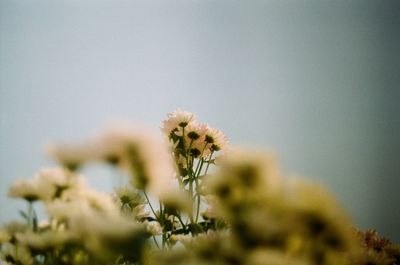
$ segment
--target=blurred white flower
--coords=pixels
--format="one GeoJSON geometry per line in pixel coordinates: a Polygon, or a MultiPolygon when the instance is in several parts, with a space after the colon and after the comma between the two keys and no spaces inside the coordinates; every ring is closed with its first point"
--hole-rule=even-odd
{"type": "Polygon", "coordinates": [[[11,185],[9,189],[8,194],[10,197],[18,198],[22,198],[28,201],[32,202],[40,199],[44,197],[47,198],[51,196],[52,191],[45,189],[46,190],[41,190],[38,185],[38,182],[34,179],[18,179],[12,184],[11,185]]]}
{"type": "Polygon", "coordinates": [[[63,196],[68,190],[75,189],[85,186],[85,183],[82,177],[64,168],[46,168],[38,172],[33,178],[16,180],[10,187],[9,192],[9,197],[14,197],[23,198],[28,201],[32,202],[37,200],[48,201],[63,196]]]}
{"type": "Polygon", "coordinates": [[[56,161],[65,167],[71,170],[75,170],[88,161],[93,157],[93,153],[95,152],[94,147],[91,143],[49,143],[45,148],[46,153],[56,161]]]}
{"type": "Polygon", "coordinates": [[[171,181],[175,170],[169,145],[160,135],[151,130],[144,127],[138,127],[127,124],[121,124],[110,127],[97,137],[96,141],[97,149],[101,156],[104,160],[113,162],[133,176],[133,182],[137,188],[144,189],[157,194],[163,190],[171,181]]]}
{"type": "Polygon", "coordinates": [[[159,222],[155,221],[148,222],[150,221],[146,220],[142,223],[145,225],[146,229],[147,232],[152,235],[162,235],[163,231],[161,226],[159,222]]]}
{"type": "Polygon", "coordinates": [[[69,231],[63,230],[48,230],[40,233],[36,233],[31,231],[25,233],[19,234],[18,233],[16,237],[19,243],[29,248],[29,249],[46,251],[55,249],[60,246],[73,241],[77,240],[77,236],[69,231]]]}
{"type": "Polygon", "coordinates": [[[62,220],[68,220],[76,216],[84,214],[88,214],[97,212],[106,215],[119,215],[119,209],[117,205],[110,194],[99,192],[95,190],[87,188],[87,189],[76,192],[73,197],[69,198],[66,200],[56,200],[52,202],[46,204],[46,208],[48,215],[54,218],[62,220]]]}
{"type": "Polygon", "coordinates": [[[45,168],[40,171],[36,174],[34,179],[36,180],[39,189],[43,191],[43,192],[47,190],[47,194],[49,198],[45,198],[48,200],[65,196],[64,193],[66,194],[72,190],[78,190],[86,186],[86,184],[82,176],[76,174],[67,169],[63,168],[45,168]]]}
{"type": "Polygon", "coordinates": [[[195,238],[190,235],[176,234],[172,235],[171,238],[170,238],[172,242],[179,242],[186,246],[190,244],[194,239],[195,238]]]}

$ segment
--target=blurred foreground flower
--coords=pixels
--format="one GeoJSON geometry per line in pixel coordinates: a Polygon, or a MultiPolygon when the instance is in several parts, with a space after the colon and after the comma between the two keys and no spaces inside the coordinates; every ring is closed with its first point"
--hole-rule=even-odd
{"type": "Polygon", "coordinates": [[[363,232],[354,230],[347,216],[329,193],[319,185],[290,180],[281,175],[274,157],[263,152],[229,147],[227,138],[223,132],[206,124],[198,122],[195,114],[182,110],[177,110],[168,114],[162,125],[162,135],[149,129],[126,124],[110,126],[89,140],[70,144],[53,144],[47,148],[50,154],[60,167],[41,169],[32,179],[19,179],[10,186],[9,197],[24,199],[27,203],[27,211],[19,211],[24,221],[5,224],[0,229],[0,264],[37,265],[88,265],[185,264],[202,265],[207,264],[230,265],[393,265],[400,264],[400,247],[381,237],[373,229],[363,232]],[[103,193],[95,190],[88,185],[78,170],[94,162],[107,164],[129,177],[129,184],[115,188],[113,193],[103,193]],[[34,207],[41,203],[47,214],[47,218],[39,220],[34,207]]]}

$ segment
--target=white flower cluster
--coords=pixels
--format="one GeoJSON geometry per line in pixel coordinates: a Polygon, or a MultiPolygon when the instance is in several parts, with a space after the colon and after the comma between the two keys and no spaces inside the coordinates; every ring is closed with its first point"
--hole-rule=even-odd
{"type": "Polygon", "coordinates": [[[181,144],[183,148],[188,150],[190,154],[197,158],[207,158],[213,152],[225,149],[228,145],[228,141],[224,133],[218,129],[213,128],[206,124],[200,123],[196,121],[196,116],[192,113],[184,111],[178,109],[175,111],[168,114],[168,119],[164,120],[162,130],[166,136],[176,144],[181,144]]]}
{"type": "Polygon", "coordinates": [[[90,162],[105,162],[115,166],[132,176],[132,181],[135,185],[138,188],[147,190],[157,195],[169,184],[174,174],[174,164],[168,144],[160,135],[152,130],[142,126],[136,126],[129,123],[120,123],[110,125],[92,139],[82,144],[53,144],[48,147],[48,151],[51,156],[67,168],[75,170],[84,164],[90,162]]]}
{"type": "Polygon", "coordinates": [[[72,190],[78,192],[85,187],[85,182],[83,178],[76,176],[68,170],[63,168],[47,168],[40,171],[31,179],[21,179],[12,184],[9,190],[9,197],[20,197],[32,202],[38,200],[47,201],[51,201],[51,200],[61,196],[66,196],[72,190]]]}
{"type": "Polygon", "coordinates": [[[346,216],[326,190],[317,185],[306,184],[302,182],[285,182],[281,176],[274,158],[262,152],[228,148],[228,140],[222,131],[196,121],[194,113],[176,110],[163,121],[162,135],[145,128],[124,124],[110,126],[90,140],[77,144],[54,144],[47,149],[61,167],[41,169],[33,178],[16,180],[9,189],[9,197],[25,199],[28,206],[27,211],[20,211],[24,222],[11,222],[0,227],[0,265],[10,265],[184,265],[233,265],[400,265],[400,247],[377,235],[375,231],[354,233],[346,216]],[[130,177],[129,184],[115,188],[112,194],[97,191],[89,187],[78,170],[91,162],[104,163],[130,177]],[[39,221],[34,207],[41,202],[48,218],[39,221]],[[208,170],[215,165],[217,170],[208,170]]]}

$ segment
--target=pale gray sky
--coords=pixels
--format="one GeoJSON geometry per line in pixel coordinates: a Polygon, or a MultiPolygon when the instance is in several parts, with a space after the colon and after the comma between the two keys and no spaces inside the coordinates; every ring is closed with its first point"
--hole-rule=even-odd
{"type": "MultiPolygon", "coordinates": [[[[18,216],[15,207],[23,207],[22,203],[7,198],[7,187],[17,177],[29,177],[40,168],[52,164],[43,154],[43,145],[50,140],[86,138],[111,119],[129,119],[159,126],[166,113],[179,107],[197,113],[201,120],[225,131],[232,143],[257,146],[276,152],[285,173],[299,175],[325,184],[336,194],[357,225],[363,228],[373,227],[400,242],[399,177],[400,167],[399,52],[400,5],[394,1],[277,1],[214,1],[208,0],[154,1],[0,0],[0,223],[18,216]]],[[[107,173],[89,169],[90,182],[101,189],[110,190],[112,185],[107,173]]]]}

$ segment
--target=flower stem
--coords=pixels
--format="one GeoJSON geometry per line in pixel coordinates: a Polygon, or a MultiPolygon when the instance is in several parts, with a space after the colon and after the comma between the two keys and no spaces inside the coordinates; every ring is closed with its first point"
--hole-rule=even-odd
{"type": "Polygon", "coordinates": [[[156,213],[153,208],[150,201],[148,196],[147,195],[145,191],[143,191],[145,197],[151,209],[152,213],[153,213],[155,218],[157,219],[157,217],[156,213]]]}

